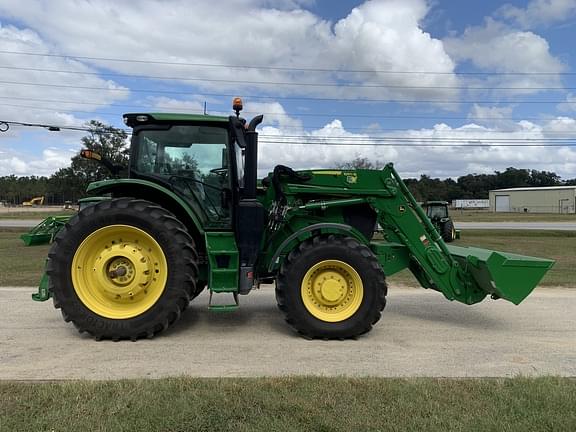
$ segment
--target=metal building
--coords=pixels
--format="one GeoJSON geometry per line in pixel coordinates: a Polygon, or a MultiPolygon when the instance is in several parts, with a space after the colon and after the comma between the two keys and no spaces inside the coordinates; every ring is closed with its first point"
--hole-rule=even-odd
{"type": "Polygon", "coordinates": [[[576,213],[576,186],[552,186],[550,187],[530,187],[514,188],[493,190],[489,191],[490,210],[494,212],[515,212],[538,213],[567,213],[572,214],[576,213]]]}

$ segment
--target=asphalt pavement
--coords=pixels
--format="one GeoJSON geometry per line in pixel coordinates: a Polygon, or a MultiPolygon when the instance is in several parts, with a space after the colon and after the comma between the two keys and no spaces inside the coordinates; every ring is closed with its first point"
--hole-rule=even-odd
{"type": "Polygon", "coordinates": [[[241,298],[241,309],[228,313],[214,313],[207,310],[208,297],[205,293],[193,302],[180,321],[171,329],[155,339],[130,342],[95,341],[78,333],[72,325],[64,322],[59,311],[53,309],[52,302],[36,303],[29,298],[33,288],[0,288],[0,380],[44,380],[150,378],[184,375],[206,377],[239,377],[300,375],[405,377],[409,376],[462,377],[537,375],[576,376],[576,289],[539,288],[519,306],[503,301],[486,300],[472,307],[447,301],[438,293],[418,288],[391,288],[384,316],[371,332],[355,340],[337,341],[305,340],[293,332],[284,322],[276,306],[272,286],[268,286],[241,298]]]}

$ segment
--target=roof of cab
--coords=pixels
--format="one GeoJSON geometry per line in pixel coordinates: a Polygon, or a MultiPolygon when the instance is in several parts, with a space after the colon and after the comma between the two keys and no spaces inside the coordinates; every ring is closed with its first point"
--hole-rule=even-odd
{"type": "Polygon", "coordinates": [[[171,113],[128,113],[123,115],[125,123],[129,126],[132,127],[138,124],[154,123],[154,121],[167,122],[205,122],[222,123],[220,124],[228,123],[229,118],[224,116],[217,116],[197,114],[171,113]],[[135,119],[139,116],[148,116],[149,120],[145,121],[138,121],[135,119]]]}

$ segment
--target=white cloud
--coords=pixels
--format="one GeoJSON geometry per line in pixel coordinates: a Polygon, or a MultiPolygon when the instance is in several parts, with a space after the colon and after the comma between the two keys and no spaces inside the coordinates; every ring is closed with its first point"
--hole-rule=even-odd
{"type": "Polygon", "coordinates": [[[204,110],[204,105],[200,100],[180,99],[176,99],[165,97],[148,97],[145,101],[146,110],[156,111],[157,110],[164,112],[183,112],[193,114],[201,114],[204,110]]]}
{"type": "Polygon", "coordinates": [[[39,176],[49,176],[59,169],[70,165],[70,160],[81,148],[80,138],[83,134],[82,132],[66,131],[52,133],[36,130],[32,131],[24,130],[15,130],[11,135],[3,136],[0,154],[0,176],[13,175],[11,174],[26,176],[34,175],[39,176]]]}
{"type": "Polygon", "coordinates": [[[525,8],[521,8],[510,4],[506,4],[497,11],[497,15],[513,22],[523,28],[531,28],[565,21],[576,15],[576,0],[531,0],[525,8]]]}
{"type": "MultiPolygon", "coordinates": [[[[362,134],[349,132],[340,120],[334,119],[322,128],[312,131],[300,131],[295,139],[289,137],[295,135],[294,131],[270,126],[263,128],[260,132],[259,161],[259,175],[264,176],[277,164],[287,165],[297,169],[330,168],[358,157],[364,157],[374,162],[393,162],[404,177],[418,177],[423,173],[436,177],[456,177],[468,173],[488,173],[509,167],[526,168],[553,171],[565,178],[572,178],[576,161],[576,150],[572,147],[548,147],[544,146],[524,147],[501,146],[497,144],[526,144],[535,139],[539,143],[550,138],[557,138],[559,132],[576,134],[576,119],[568,117],[558,117],[539,124],[527,121],[507,122],[503,128],[498,124],[487,126],[471,123],[456,128],[440,123],[431,128],[381,133],[362,134]],[[442,144],[444,147],[429,147],[431,143],[442,144]],[[392,140],[382,141],[382,136],[392,140]],[[415,148],[414,144],[425,144],[415,148]],[[351,145],[333,145],[337,143],[351,145]]],[[[488,115],[506,115],[506,111],[478,107],[478,111],[488,115]]]]}
{"type": "MultiPolygon", "coordinates": [[[[75,72],[84,72],[93,73],[93,69],[78,61],[53,57],[44,57],[20,56],[0,53],[0,61],[3,66],[0,71],[0,87],[1,91],[0,106],[0,117],[9,120],[31,122],[54,123],[65,126],[78,125],[81,121],[67,111],[77,110],[90,112],[100,108],[102,104],[108,104],[127,97],[129,93],[127,89],[109,80],[105,80],[93,75],[69,74],[42,72],[33,69],[67,70],[75,72]],[[113,92],[74,88],[65,88],[60,86],[94,87],[118,90],[113,92]],[[78,102],[64,104],[56,102],[61,100],[78,102]],[[19,85],[14,83],[29,83],[33,85],[19,85]],[[36,86],[32,84],[42,84],[42,86],[36,86]]],[[[11,25],[5,26],[0,25],[0,44],[5,51],[52,53],[50,46],[36,33],[28,29],[20,29],[11,25]]]]}
{"type": "MultiPolygon", "coordinates": [[[[352,10],[349,15],[336,23],[331,23],[297,6],[308,2],[297,1],[282,9],[272,8],[282,2],[258,0],[221,0],[216,8],[211,1],[196,1],[193,8],[186,0],[173,0],[168,3],[146,0],[139,2],[136,9],[130,2],[78,0],[74,2],[30,0],[25,3],[17,0],[4,0],[0,6],[0,12],[26,23],[63,52],[84,56],[121,58],[226,65],[222,68],[172,66],[156,64],[90,61],[95,65],[119,72],[221,80],[262,81],[289,83],[333,84],[345,79],[353,84],[375,82],[391,86],[424,86],[439,87],[454,86],[459,81],[453,73],[454,63],[446,53],[442,43],[421,29],[420,24],[428,12],[427,2],[423,0],[379,0],[368,1],[352,10]],[[347,69],[370,71],[363,74],[307,72],[237,68],[233,65],[289,66],[338,70],[347,69]],[[443,72],[439,75],[382,74],[382,70],[403,72],[418,70],[443,72]]],[[[312,86],[297,87],[279,84],[275,85],[245,85],[243,91],[272,91],[276,94],[327,95],[334,97],[387,98],[442,97],[458,95],[455,90],[437,89],[368,88],[312,86]]],[[[181,81],[207,90],[236,91],[241,84],[204,81],[181,81]]]]}
{"type": "Polygon", "coordinates": [[[516,126],[513,120],[509,120],[515,107],[509,106],[483,106],[476,104],[474,104],[469,115],[469,118],[486,125],[491,126],[497,126],[501,129],[505,130],[514,129],[516,126]]]}
{"type": "Polygon", "coordinates": [[[576,111],[576,95],[571,93],[569,93],[566,97],[566,102],[559,104],[557,108],[561,111],[576,111]]]}
{"type": "MultiPolygon", "coordinates": [[[[495,87],[499,89],[514,88],[519,88],[527,90],[505,90],[509,94],[528,94],[542,92],[541,88],[554,87],[562,88],[562,84],[559,74],[565,70],[565,65],[550,53],[550,47],[546,39],[530,31],[520,31],[509,27],[491,18],[486,18],[483,26],[469,27],[459,37],[450,37],[444,40],[446,50],[457,62],[470,62],[482,71],[504,73],[504,75],[496,75],[481,79],[467,80],[471,86],[495,87]],[[514,72],[531,72],[526,75],[505,75],[514,72]]],[[[503,92],[498,90],[500,96],[503,92]]]]}

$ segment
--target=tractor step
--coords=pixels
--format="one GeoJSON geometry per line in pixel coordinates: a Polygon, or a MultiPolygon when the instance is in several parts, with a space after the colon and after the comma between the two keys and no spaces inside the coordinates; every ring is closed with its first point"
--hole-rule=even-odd
{"type": "Polygon", "coordinates": [[[239,254],[234,235],[234,233],[228,232],[205,232],[205,238],[206,242],[208,259],[210,270],[208,282],[209,289],[213,292],[238,292],[238,284],[239,254]]]}
{"type": "Polygon", "coordinates": [[[210,311],[217,312],[229,312],[237,310],[239,306],[238,295],[236,292],[232,293],[234,301],[234,304],[213,304],[213,296],[214,292],[210,291],[209,303],[208,308],[210,311]]]}

